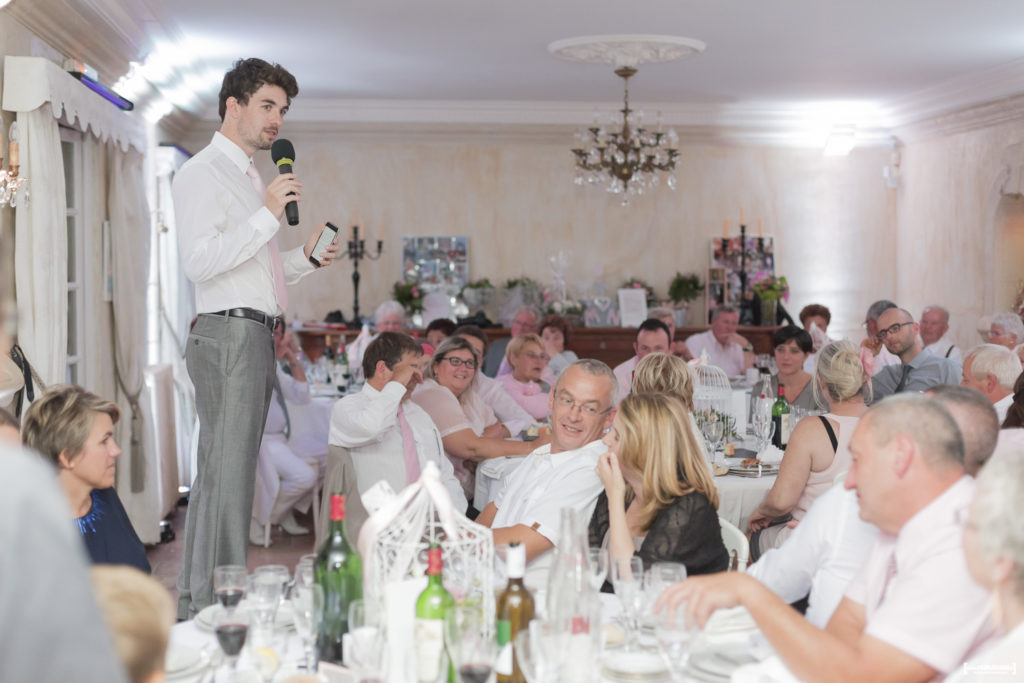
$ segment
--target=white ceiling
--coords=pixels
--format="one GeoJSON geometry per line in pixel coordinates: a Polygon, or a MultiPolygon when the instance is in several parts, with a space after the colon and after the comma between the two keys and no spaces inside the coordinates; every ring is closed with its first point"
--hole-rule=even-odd
{"type": "MultiPolygon", "coordinates": [[[[297,76],[301,91],[290,116],[300,120],[445,122],[451,120],[566,124],[577,122],[599,102],[609,106],[622,96],[620,83],[607,66],[566,62],[549,55],[546,45],[558,39],[587,34],[652,33],[688,36],[707,42],[705,53],[673,63],[644,65],[631,82],[631,98],[649,110],[665,109],[667,118],[691,126],[772,124],[772,118],[792,120],[796,112],[826,110],[866,129],[888,130],[937,113],[1024,92],[1024,3],[1019,0],[860,0],[636,0],[616,3],[587,0],[373,0],[369,1],[257,0],[15,0],[7,11],[58,49],[98,67],[101,81],[113,83],[133,60],[142,60],[162,41],[189,46],[176,51],[183,64],[221,74],[236,57],[257,56],[282,63],[297,76]]],[[[216,86],[192,112],[203,118],[215,118],[216,86]]]]}

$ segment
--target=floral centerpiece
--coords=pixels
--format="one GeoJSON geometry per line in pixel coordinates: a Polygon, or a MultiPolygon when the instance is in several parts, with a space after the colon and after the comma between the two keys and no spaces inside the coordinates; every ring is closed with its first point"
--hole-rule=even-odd
{"type": "Polygon", "coordinates": [[[460,291],[460,296],[469,308],[471,313],[485,309],[491,302],[497,289],[490,282],[486,277],[475,281],[467,282],[460,291]]]}
{"type": "Polygon", "coordinates": [[[788,284],[785,276],[773,276],[769,275],[757,280],[753,284],[753,289],[757,294],[761,300],[777,302],[783,300],[788,302],[789,290],[788,284]]]}
{"type": "Polygon", "coordinates": [[[423,311],[423,292],[418,283],[407,281],[399,281],[394,283],[392,293],[393,299],[402,305],[409,314],[415,313],[423,311]]]}
{"type": "Polygon", "coordinates": [[[505,284],[505,289],[513,289],[517,287],[525,289],[540,289],[539,283],[535,280],[526,276],[520,276],[522,277],[508,279],[505,284]]]}
{"type": "Polygon", "coordinates": [[[495,288],[488,278],[483,278],[478,280],[467,282],[463,287],[460,293],[464,298],[468,290],[494,290],[495,288]]]}
{"type": "Polygon", "coordinates": [[[648,305],[651,305],[655,303],[654,288],[642,280],[638,278],[633,277],[626,280],[620,287],[622,289],[631,289],[629,288],[642,289],[645,291],[645,295],[648,305]]]}
{"type": "Polygon", "coordinates": [[[780,300],[788,301],[789,289],[785,276],[776,276],[768,275],[755,281],[752,286],[753,290],[759,298],[761,303],[761,325],[768,326],[775,326],[778,321],[778,305],[780,300]]]}

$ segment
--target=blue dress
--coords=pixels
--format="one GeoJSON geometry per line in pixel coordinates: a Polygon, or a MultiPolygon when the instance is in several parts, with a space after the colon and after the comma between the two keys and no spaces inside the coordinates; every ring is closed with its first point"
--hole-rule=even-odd
{"type": "Polygon", "coordinates": [[[85,516],[75,519],[93,564],[121,564],[134,566],[148,574],[152,571],[146,556],[145,548],[138,537],[114,488],[102,489],[91,492],[92,506],[85,516]]]}

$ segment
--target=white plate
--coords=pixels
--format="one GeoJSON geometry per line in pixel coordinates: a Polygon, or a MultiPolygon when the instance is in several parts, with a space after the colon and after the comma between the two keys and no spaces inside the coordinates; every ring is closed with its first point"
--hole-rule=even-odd
{"type": "Polygon", "coordinates": [[[757,625],[747,609],[743,607],[717,610],[709,619],[704,630],[707,635],[714,635],[744,631],[757,631],[757,625]]]}
{"type": "Polygon", "coordinates": [[[649,682],[669,680],[669,672],[660,654],[654,651],[616,651],[608,653],[603,662],[604,675],[608,678],[615,681],[640,681],[649,682]]]}
{"type": "MultiPolygon", "coordinates": [[[[218,614],[223,608],[220,604],[215,604],[207,607],[200,611],[196,616],[194,620],[197,627],[203,630],[213,632],[216,620],[218,614]]],[[[278,608],[275,619],[275,627],[285,629],[294,629],[294,613],[291,605],[287,600],[278,608]]],[[[239,607],[251,609],[251,606],[247,600],[243,600],[239,603],[239,607]]]]}
{"type": "Polygon", "coordinates": [[[726,647],[719,646],[696,652],[690,658],[688,666],[691,671],[701,673],[706,677],[719,677],[724,680],[728,680],[733,672],[740,667],[757,661],[755,657],[734,646],[726,647]]]}
{"type": "Polygon", "coordinates": [[[177,680],[193,680],[205,671],[210,665],[210,652],[206,649],[199,650],[183,644],[172,644],[169,648],[165,659],[166,679],[170,681],[177,680]],[[176,666],[187,657],[192,655],[178,654],[178,652],[190,651],[195,654],[195,659],[190,665],[174,670],[171,666],[176,666]]]}

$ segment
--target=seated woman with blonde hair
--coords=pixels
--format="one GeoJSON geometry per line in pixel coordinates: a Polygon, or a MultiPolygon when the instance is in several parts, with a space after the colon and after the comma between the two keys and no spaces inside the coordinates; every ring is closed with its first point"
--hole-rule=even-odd
{"type": "Polygon", "coordinates": [[[748,520],[748,529],[755,534],[751,538],[751,554],[754,561],[767,549],[779,547],[791,531],[790,520],[799,522],[816,498],[831,487],[837,475],[850,468],[849,440],[858,421],[867,411],[864,394],[870,376],[862,363],[857,346],[848,340],[827,343],[818,354],[816,365],[815,399],[822,395],[830,408],[826,415],[803,418],[794,428],[784,454],[777,478],[764,500],[748,520]]]}
{"type": "Polygon", "coordinates": [[[37,451],[57,468],[58,477],[70,504],[71,512],[94,564],[124,564],[131,565],[147,573],[151,571],[144,548],[135,531],[114,488],[116,458],[122,454],[114,439],[114,425],[121,415],[118,406],[95,395],[76,385],[53,385],[30,406],[23,417],[22,438],[25,445],[37,451]]]}
{"type": "Polygon", "coordinates": [[[635,369],[632,384],[632,393],[641,394],[645,393],[662,394],[675,397],[682,402],[689,418],[691,428],[698,444],[702,457],[706,457],[706,448],[694,415],[693,393],[694,389],[693,374],[688,364],[682,357],[663,353],[651,353],[640,360],[635,369]]]}
{"type": "Polygon", "coordinates": [[[513,399],[536,420],[546,420],[550,414],[550,396],[551,384],[542,378],[549,362],[542,339],[537,334],[525,334],[513,338],[506,347],[505,356],[512,373],[498,376],[496,380],[513,399]]]}
{"type": "Polygon", "coordinates": [[[638,555],[646,567],[661,561],[679,562],[686,566],[688,575],[718,572],[728,569],[728,555],[723,542],[717,512],[718,494],[710,472],[700,453],[682,402],[672,396],[651,394],[631,394],[621,402],[609,433],[603,439],[609,450],[600,457],[596,470],[606,490],[599,497],[589,524],[589,540],[591,547],[607,546],[611,559],[618,559],[638,555]]]}
{"type": "Polygon", "coordinates": [[[170,594],[158,581],[132,567],[99,565],[91,570],[91,579],[97,603],[113,638],[115,648],[131,683],[157,683],[164,680],[165,660],[171,626],[175,620],[175,612],[170,594]]]}

